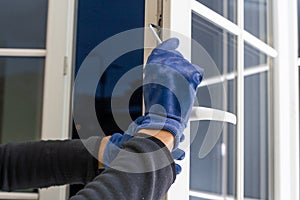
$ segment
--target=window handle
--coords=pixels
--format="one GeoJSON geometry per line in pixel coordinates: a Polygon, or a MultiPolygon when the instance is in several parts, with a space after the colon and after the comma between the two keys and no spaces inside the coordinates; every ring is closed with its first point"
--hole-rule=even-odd
{"type": "Polygon", "coordinates": [[[163,43],[162,42],[161,38],[160,37],[157,32],[157,31],[160,32],[161,30],[162,29],[158,26],[153,24],[149,24],[149,28],[150,28],[154,36],[158,43],[159,44],[163,43]]]}
{"type": "MultiPolygon", "coordinates": [[[[235,125],[237,121],[236,115],[233,114],[228,112],[216,109],[204,107],[193,107],[190,117],[189,121],[209,120],[225,122],[231,123],[235,125]]],[[[209,134],[206,134],[202,144],[199,150],[198,156],[200,160],[204,158],[210,153],[217,143],[221,135],[222,131],[223,130],[211,130],[210,129],[209,134]]]]}
{"type": "Polygon", "coordinates": [[[221,121],[231,123],[235,125],[236,125],[237,121],[236,115],[233,114],[228,112],[216,109],[204,107],[193,107],[192,110],[189,120],[192,121],[206,120],[221,121]]]}

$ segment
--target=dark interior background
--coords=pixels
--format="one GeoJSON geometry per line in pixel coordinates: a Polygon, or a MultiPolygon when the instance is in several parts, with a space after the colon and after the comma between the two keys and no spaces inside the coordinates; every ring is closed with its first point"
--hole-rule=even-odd
{"type": "MultiPolygon", "coordinates": [[[[99,44],[106,39],[116,34],[130,29],[144,27],[144,1],[136,0],[129,1],[117,0],[112,1],[86,0],[78,0],[76,48],[75,73],[75,77],[82,63],[88,54],[99,44]]],[[[99,77],[99,82],[95,96],[95,107],[99,123],[106,135],[110,135],[116,132],[123,132],[114,120],[111,111],[111,96],[115,85],[122,75],[134,67],[142,65],[143,61],[143,49],[140,50],[132,51],[120,57],[109,66],[102,77],[99,77]]],[[[116,97],[115,97],[120,104],[116,113],[121,120],[124,114],[124,111],[130,110],[130,113],[133,120],[142,114],[142,93],[141,89],[131,92],[129,88],[129,91],[116,97]],[[130,105],[122,105],[122,99],[127,98],[130,94],[130,105]]],[[[130,83],[130,88],[135,88],[137,86],[141,86],[142,82],[142,67],[140,67],[140,75],[133,77],[130,83]]],[[[70,191],[70,196],[74,195],[77,191],[83,187],[82,185],[72,185],[70,191]]],[[[79,138],[73,122],[72,138],[79,138]]],[[[143,34],[137,39],[137,42],[143,42],[143,34]]],[[[126,123],[131,120],[124,119],[125,124],[126,123]]]]}

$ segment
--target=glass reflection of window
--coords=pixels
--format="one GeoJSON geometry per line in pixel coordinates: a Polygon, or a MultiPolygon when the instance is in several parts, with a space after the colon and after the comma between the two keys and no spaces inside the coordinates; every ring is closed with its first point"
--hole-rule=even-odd
{"type": "Polygon", "coordinates": [[[41,119],[42,109],[43,84],[44,74],[44,58],[40,58],[0,57],[0,104],[0,143],[5,143],[13,141],[22,141],[38,139],[40,138],[41,119]]]}
{"type": "MultiPolygon", "coordinates": [[[[222,81],[214,79],[213,75],[205,72],[205,82],[211,85],[223,83],[228,98],[222,99],[223,105],[214,108],[226,110],[238,114],[238,123],[236,127],[225,123],[222,135],[217,144],[207,157],[201,160],[198,155],[199,147],[203,141],[204,135],[207,131],[208,122],[200,122],[201,130],[196,134],[191,129],[191,135],[196,135],[191,145],[190,170],[191,174],[190,179],[191,190],[189,191],[190,199],[194,200],[243,198],[248,199],[268,199],[272,191],[273,183],[269,174],[272,170],[270,155],[274,152],[269,152],[270,142],[269,124],[272,124],[269,114],[270,100],[269,93],[270,59],[276,57],[278,52],[271,46],[272,33],[271,29],[272,25],[271,0],[252,0],[236,1],[232,0],[222,1],[192,0],[190,12],[192,12],[192,27],[175,27],[180,30],[191,29],[192,38],[201,44],[214,61],[221,74],[222,81]],[[227,156],[220,156],[221,152],[220,147],[225,144],[227,156]]],[[[207,89],[203,83],[197,95],[200,106],[212,106],[210,101],[206,97],[207,89]]],[[[197,53],[192,45],[191,59],[194,63],[197,53]]],[[[201,66],[201,61],[195,63],[201,66]]],[[[196,127],[192,123],[191,128],[196,127]]]]}
{"type": "MultiPolygon", "coordinates": [[[[192,141],[191,146],[191,160],[190,183],[191,193],[205,194],[207,193],[219,196],[235,195],[235,173],[234,169],[235,157],[235,129],[233,125],[210,121],[200,121],[199,125],[197,122],[191,124],[192,141]],[[209,124],[216,127],[223,127],[223,130],[216,144],[210,153],[203,158],[199,158],[199,150],[204,141],[204,138],[208,135],[216,135],[216,133],[210,132],[208,130],[209,124]],[[202,128],[195,129],[199,126],[202,128]]],[[[195,13],[192,13],[192,38],[198,42],[207,52],[211,57],[215,63],[220,73],[224,78],[225,81],[217,83],[210,83],[209,79],[214,79],[215,74],[205,74],[206,81],[207,81],[211,90],[217,89],[220,84],[225,88],[226,98],[222,99],[217,108],[235,113],[235,101],[236,89],[234,75],[236,63],[236,37],[224,30],[205,20],[195,13]]],[[[197,96],[200,106],[212,107],[209,92],[207,86],[200,86],[197,96]]],[[[197,62],[197,52],[192,49],[192,62],[197,62]]],[[[202,199],[191,196],[190,199],[202,199]]],[[[201,67],[201,63],[198,63],[201,67]]]]}
{"type": "MultiPolygon", "coordinates": [[[[191,125],[191,139],[192,137],[191,146],[191,169],[190,186],[192,191],[212,193],[220,195],[234,195],[234,189],[235,175],[234,171],[235,153],[235,129],[233,125],[210,121],[200,121],[200,123],[193,122],[191,125]],[[217,126],[224,126],[221,136],[212,150],[208,155],[203,158],[200,157],[199,152],[200,147],[203,145],[204,139],[208,135],[216,135],[216,133],[208,131],[208,125],[217,126]]],[[[235,80],[231,80],[224,84],[228,86],[227,103],[227,108],[225,109],[235,113],[234,101],[235,97],[235,80]]],[[[207,87],[200,87],[197,95],[200,106],[210,107],[209,91],[208,91],[207,87]]],[[[214,85],[209,88],[213,90],[214,85]]]]}
{"type": "Polygon", "coordinates": [[[268,61],[267,56],[260,51],[254,48],[250,45],[247,43],[245,43],[244,59],[245,64],[244,65],[245,69],[250,68],[256,68],[266,66],[268,61]]]}
{"type": "Polygon", "coordinates": [[[245,188],[245,197],[249,198],[262,199],[268,199],[268,174],[269,170],[268,163],[268,94],[268,83],[267,72],[264,72],[245,77],[245,133],[244,131],[245,139],[245,144],[244,148],[245,152],[245,159],[244,157],[245,165],[245,182],[244,180],[245,188]]]}
{"type": "Polygon", "coordinates": [[[269,10],[268,12],[269,5],[269,1],[267,0],[244,0],[244,17],[245,21],[244,22],[245,26],[245,30],[256,36],[258,38],[265,42],[267,42],[268,36],[268,19],[269,21],[268,16],[269,10]]]}
{"type": "MultiPolygon", "coordinates": [[[[193,11],[192,16],[192,38],[198,42],[207,52],[211,56],[217,67],[221,75],[222,74],[226,74],[235,70],[236,62],[236,37],[224,30],[205,20],[195,13],[193,11]]],[[[192,59],[197,56],[197,52],[192,51],[192,59]]],[[[210,74],[205,74],[205,79],[209,78],[210,74]]],[[[201,63],[198,64],[201,65],[201,63]]]]}
{"type": "Polygon", "coordinates": [[[237,4],[236,0],[225,0],[221,1],[219,0],[196,0],[199,2],[216,12],[226,18],[235,23],[236,23],[237,19],[236,18],[236,10],[237,4]]]}
{"type": "Polygon", "coordinates": [[[48,0],[28,0],[24,1],[16,0],[0,0],[0,25],[1,29],[0,40],[0,48],[26,48],[30,49],[41,48],[45,48],[46,44],[46,32],[47,18],[48,0]]]}

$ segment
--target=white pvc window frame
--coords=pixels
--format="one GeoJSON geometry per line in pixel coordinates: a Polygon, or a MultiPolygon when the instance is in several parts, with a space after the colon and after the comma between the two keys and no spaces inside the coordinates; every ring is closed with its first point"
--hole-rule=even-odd
{"type": "MultiPolygon", "coordinates": [[[[48,0],[48,7],[46,49],[26,49],[0,48],[0,56],[19,57],[45,57],[44,74],[43,103],[42,118],[41,139],[45,140],[50,139],[64,139],[69,138],[70,124],[71,91],[73,76],[72,70],[73,48],[74,22],[75,0],[67,0],[63,1],[59,0],[48,0]]],[[[33,200],[37,199],[42,200],[48,200],[58,199],[62,200],[67,198],[67,189],[66,185],[61,187],[54,187],[41,190],[37,193],[24,193],[16,192],[14,193],[0,192],[0,199],[27,199],[33,200]]]]}
{"type": "Polygon", "coordinates": [[[274,92],[273,90],[274,100],[274,156],[274,200],[295,199],[300,199],[299,194],[299,111],[299,80],[297,63],[298,65],[298,37],[297,6],[297,0],[293,0],[285,2],[279,0],[275,0],[273,5],[274,13],[274,45],[278,52],[278,55],[274,61],[273,77],[274,92]]]}
{"type": "MultiPolygon", "coordinates": [[[[76,0],[67,0],[63,1],[59,0],[49,0],[48,11],[47,40],[46,49],[47,53],[45,65],[44,93],[43,108],[42,137],[43,140],[52,139],[66,139],[70,137],[71,107],[71,99],[73,75],[73,62],[75,15],[76,0]]],[[[68,198],[68,191],[67,186],[63,186],[59,187],[55,187],[39,190],[39,200],[47,200],[58,199],[62,200],[68,198]]]]}
{"type": "MultiPolygon", "coordinates": [[[[230,80],[237,77],[237,109],[238,123],[237,127],[236,184],[236,199],[241,200],[246,199],[244,196],[244,78],[249,75],[269,71],[271,82],[271,93],[274,99],[269,107],[274,117],[270,116],[271,120],[270,128],[274,135],[271,133],[270,141],[271,151],[270,158],[272,162],[270,164],[270,193],[269,195],[270,199],[282,200],[287,199],[299,199],[299,112],[299,100],[298,69],[296,66],[300,65],[300,60],[297,55],[297,7],[296,0],[285,2],[278,0],[272,1],[273,17],[272,23],[274,34],[273,38],[274,47],[267,44],[244,29],[244,1],[237,1],[237,25],[205,6],[195,0],[188,0],[184,1],[176,0],[167,0],[165,1],[169,18],[164,20],[168,22],[169,27],[164,27],[191,37],[191,15],[192,10],[207,20],[226,30],[237,37],[237,72],[223,75],[223,80],[230,80]],[[274,60],[273,65],[262,66],[258,66],[251,69],[244,69],[244,42],[246,42],[274,60]],[[283,81],[287,83],[283,87],[283,81]],[[287,65],[292,67],[287,69],[287,65]]],[[[233,199],[233,197],[219,196],[187,190],[185,185],[189,185],[189,180],[185,179],[183,180],[179,179],[172,187],[168,195],[169,199],[178,199],[178,193],[187,200],[189,195],[209,199],[233,199]]],[[[212,77],[206,84],[213,84],[215,82],[212,77]]],[[[188,167],[189,165],[189,152],[186,161],[188,167]]],[[[181,176],[189,176],[188,170],[181,176]]]]}
{"type": "Polygon", "coordinates": [[[29,193],[13,192],[0,192],[0,199],[9,200],[37,200],[38,198],[38,193],[29,193]]]}

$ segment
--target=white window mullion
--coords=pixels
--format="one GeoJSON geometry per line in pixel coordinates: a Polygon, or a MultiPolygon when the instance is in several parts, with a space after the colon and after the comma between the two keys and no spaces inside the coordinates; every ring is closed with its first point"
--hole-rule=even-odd
{"type": "MultiPolygon", "coordinates": [[[[199,14],[206,19],[232,34],[237,36],[241,34],[241,31],[243,31],[243,39],[256,48],[267,55],[271,57],[276,57],[277,55],[277,51],[269,45],[259,39],[247,31],[242,28],[241,26],[236,24],[225,18],[221,15],[219,14],[195,0],[192,0],[192,5],[191,3],[192,10],[199,14]]],[[[238,4],[240,3],[239,1],[238,4]]]]}
{"type": "Polygon", "coordinates": [[[277,56],[277,51],[273,48],[256,37],[250,33],[246,31],[243,31],[243,34],[244,40],[252,46],[261,51],[267,55],[274,58],[275,57],[277,56]]]}
{"type": "Polygon", "coordinates": [[[270,65],[261,65],[259,66],[252,67],[250,68],[244,69],[244,77],[256,74],[261,73],[268,71],[270,67],[268,66],[270,65]]]}
{"type": "MultiPolygon", "coordinates": [[[[228,161],[228,157],[226,149],[229,147],[228,138],[228,127],[227,123],[224,123],[223,127],[222,142],[222,154],[221,152],[222,158],[222,186],[222,194],[224,198],[227,196],[228,186],[228,161]]],[[[228,73],[228,63],[229,59],[228,44],[229,35],[227,31],[223,31],[223,73],[226,74],[228,73]]],[[[223,98],[223,110],[227,110],[228,108],[228,98],[223,98]]],[[[224,81],[226,82],[223,82],[225,95],[226,94],[228,94],[228,81],[224,81]]],[[[223,9],[223,16],[228,19],[228,9],[223,9]]],[[[228,8],[229,4],[228,5],[228,0],[223,0],[224,4],[223,6],[224,8],[228,8]]]]}
{"type": "Polygon", "coordinates": [[[229,20],[225,18],[219,14],[210,9],[202,4],[195,0],[192,0],[191,6],[192,10],[199,14],[211,22],[226,30],[230,33],[237,35],[240,33],[240,29],[238,25],[235,24],[229,20]]]}
{"type": "MultiPolygon", "coordinates": [[[[203,87],[220,83],[222,83],[225,81],[234,80],[237,76],[237,72],[232,72],[230,73],[224,74],[217,77],[213,77],[205,79],[202,81],[199,87],[203,87]]],[[[256,74],[265,72],[269,70],[269,65],[261,65],[253,67],[245,69],[244,70],[244,77],[250,76],[256,74]]]]}
{"type": "Polygon", "coordinates": [[[23,57],[45,57],[47,52],[46,51],[45,49],[18,49],[4,48],[0,48],[0,56],[4,56],[23,57]]]}
{"type": "Polygon", "coordinates": [[[244,200],[244,30],[244,1],[238,1],[237,20],[238,25],[240,29],[240,34],[236,37],[238,38],[237,51],[237,75],[238,73],[237,80],[237,119],[238,119],[236,135],[236,178],[236,196],[237,200],[244,200]]]}
{"type": "Polygon", "coordinates": [[[0,192],[0,199],[11,200],[9,199],[16,200],[38,200],[38,196],[39,197],[37,193],[30,193],[14,192],[0,192]]]}

